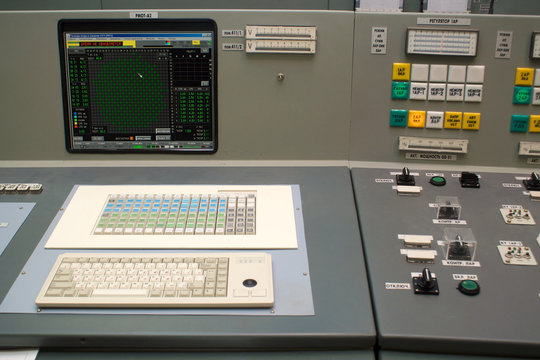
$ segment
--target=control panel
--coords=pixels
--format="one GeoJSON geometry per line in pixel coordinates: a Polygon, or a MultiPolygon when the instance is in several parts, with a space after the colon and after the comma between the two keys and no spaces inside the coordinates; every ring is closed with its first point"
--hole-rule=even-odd
{"type": "Polygon", "coordinates": [[[521,356],[533,356],[540,352],[540,324],[537,320],[540,315],[540,270],[537,260],[540,253],[540,229],[535,225],[540,216],[540,205],[536,193],[540,180],[535,171],[516,174],[450,170],[419,170],[412,167],[389,169],[352,168],[353,181],[372,291],[376,319],[379,326],[379,341],[388,349],[398,347],[403,350],[472,353],[511,356],[513,343],[521,356]],[[526,340],[528,347],[517,346],[526,340]]]}
{"type": "Polygon", "coordinates": [[[540,66],[538,62],[540,49],[536,17],[490,16],[466,14],[377,14],[355,13],[355,40],[353,66],[353,80],[350,159],[354,161],[410,161],[495,166],[520,166],[533,168],[540,160],[540,66]]]}

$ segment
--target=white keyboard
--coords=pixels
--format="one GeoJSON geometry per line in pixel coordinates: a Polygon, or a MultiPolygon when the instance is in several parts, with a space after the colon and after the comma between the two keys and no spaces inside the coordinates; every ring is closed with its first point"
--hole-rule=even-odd
{"type": "Polygon", "coordinates": [[[110,249],[142,250],[147,249],[190,249],[202,251],[220,249],[249,249],[263,251],[267,249],[297,249],[298,243],[297,238],[303,230],[296,225],[301,210],[299,205],[295,206],[295,196],[299,196],[299,189],[294,185],[77,185],[70,194],[64,206],[60,209],[58,222],[53,223],[54,227],[45,247],[49,249],[95,249],[99,251],[110,249]]]}
{"type": "Polygon", "coordinates": [[[47,278],[36,300],[38,307],[57,307],[86,308],[90,307],[111,308],[178,308],[260,307],[273,307],[273,282],[271,256],[265,253],[146,253],[66,253],[59,256],[47,278]]]}

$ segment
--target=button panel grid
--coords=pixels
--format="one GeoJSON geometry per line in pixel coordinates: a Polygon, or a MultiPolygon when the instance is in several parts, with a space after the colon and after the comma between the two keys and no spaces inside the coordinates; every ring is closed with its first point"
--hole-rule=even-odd
{"type": "Polygon", "coordinates": [[[140,235],[144,234],[149,235],[256,235],[256,191],[243,192],[233,191],[219,191],[213,194],[110,194],[107,199],[93,231],[93,235],[140,235]]]}

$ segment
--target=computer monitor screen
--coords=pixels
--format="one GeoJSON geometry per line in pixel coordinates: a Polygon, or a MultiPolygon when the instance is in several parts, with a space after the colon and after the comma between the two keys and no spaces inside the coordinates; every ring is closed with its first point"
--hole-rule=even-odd
{"type": "Polygon", "coordinates": [[[59,35],[66,137],[66,145],[69,152],[186,152],[211,153],[217,150],[217,82],[216,23],[207,19],[153,20],[86,20],[61,20],[58,25],[59,35]]]}

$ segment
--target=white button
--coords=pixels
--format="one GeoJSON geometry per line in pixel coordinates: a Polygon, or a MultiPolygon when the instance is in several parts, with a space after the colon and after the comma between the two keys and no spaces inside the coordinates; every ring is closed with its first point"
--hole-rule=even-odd
{"type": "Polygon", "coordinates": [[[483,85],[479,85],[467,84],[465,87],[465,96],[464,98],[465,102],[481,102],[482,100],[483,89],[483,85]]]}
{"type": "Polygon", "coordinates": [[[464,84],[448,84],[447,89],[447,95],[446,100],[449,101],[463,101],[464,97],[464,84]]]}
{"type": "Polygon", "coordinates": [[[534,89],[533,87],[532,104],[535,105],[540,105],[540,87],[535,87],[534,89]]]}
{"type": "Polygon", "coordinates": [[[450,65],[448,71],[448,82],[455,83],[463,83],[465,82],[466,74],[466,66],[462,65],[450,65]]]}
{"type": "Polygon", "coordinates": [[[249,292],[248,290],[240,289],[234,289],[234,291],[233,292],[235,297],[247,297],[249,296],[249,292]]]}
{"type": "Polygon", "coordinates": [[[421,193],[422,187],[418,186],[413,186],[398,185],[396,188],[398,194],[409,195],[418,195],[421,193]]]}
{"type": "Polygon", "coordinates": [[[251,290],[251,296],[256,297],[263,297],[267,296],[267,292],[266,289],[259,289],[255,290],[251,290]]]}
{"type": "Polygon", "coordinates": [[[444,112],[434,111],[427,111],[426,120],[426,128],[442,129],[443,128],[444,116],[444,112]]]}
{"type": "Polygon", "coordinates": [[[428,100],[437,101],[444,101],[446,97],[446,84],[438,83],[430,83],[429,86],[428,96],[428,100]]]}
{"type": "Polygon", "coordinates": [[[484,78],[485,66],[481,65],[469,65],[467,71],[467,80],[466,78],[467,83],[482,83],[484,82],[484,78]]]}
{"type": "Polygon", "coordinates": [[[531,198],[536,200],[540,200],[540,191],[530,191],[530,196],[531,198]]]}
{"type": "Polygon", "coordinates": [[[428,81],[429,65],[427,64],[412,64],[411,69],[411,81],[421,81],[426,82],[428,81]]]}
{"type": "Polygon", "coordinates": [[[540,86],[540,69],[536,69],[535,72],[534,82],[534,86],[540,86]]]}
{"type": "Polygon", "coordinates": [[[446,82],[447,78],[448,65],[436,65],[434,64],[430,66],[430,75],[429,73],[430,82],[446,82]]]}
{"type": "Polygon", "coordinates": [[[427,98],[427,94],[428,90],[427,83],[424,83],[412,82],[410,86],[410,99],[415,100],[426,100],[427,98]]]}

